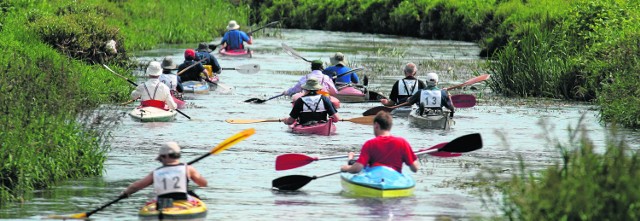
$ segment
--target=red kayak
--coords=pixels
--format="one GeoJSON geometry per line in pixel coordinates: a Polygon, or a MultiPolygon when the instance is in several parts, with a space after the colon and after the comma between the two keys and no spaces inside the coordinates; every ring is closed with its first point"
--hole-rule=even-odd
{"type": "Polygon", "coordinates": [[[331,122],[331,119],[327,122],[314,124],[308,126],[304,126],[296,123],[289,125],[289,126],[292,130],[293,133],[302,134],[314,134],[318,135],[329,136],[333,134],[335,134],[336,128],[335,123],[331,122]]]}
{"type": "Polygon", "coordinates": [[[253,53],[250,49],[236,49],[227,51],[225,48],[223,48],[219,50],[219,52],[220,54],[225,56],[240,57],[247,57],[251,58],[253,53]]]}
{"type": "Polygon", "coordinates": [[[176,109],[177,108],[178,109],[184,109],[185,105],[186,107],[186,102],[177,98],[176,97],[172,95],[172,97],[174,101],[177,105],[176,109]]]}

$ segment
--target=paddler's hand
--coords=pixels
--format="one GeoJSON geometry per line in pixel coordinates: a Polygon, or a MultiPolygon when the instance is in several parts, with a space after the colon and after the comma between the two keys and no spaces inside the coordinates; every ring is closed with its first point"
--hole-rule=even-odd
{"type": "Polygon", "coordinates": [[[393,104],[387,99],[380,99],[381,104],[385,105],[383,106],[389,106],[393,104]]]}

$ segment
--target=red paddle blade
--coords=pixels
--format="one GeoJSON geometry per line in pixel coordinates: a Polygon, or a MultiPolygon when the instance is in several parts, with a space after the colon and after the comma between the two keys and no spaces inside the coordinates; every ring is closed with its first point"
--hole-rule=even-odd
{"type": "Polygon", "coordinates": [[[310,157],[303,154],[291,153],[290,154],[286,154],[280,155],[276,157],[275,168],[278,171],[283,170],[287,170],[297,168],[308,164],[318,159],[316,158],[310,157]]]}
{"type": "MultiPolygon", "coordinates": [[[[429,153],[429,155],[439,157],[457,157],[462,155],[461,153],[443,152],[439,151],[437,152],[429,153]]],[[[429,150],[435,149],[439,149],[445,146],[449,142],[444,142],[433,146],[429,148],[424,148],[417,151],[419,152],[423,152],[429,150]]]]}
{"type": "Polygon", "coordinates": [[[451,100],[453,104],[454,107],[459,108],[467,108],[474,107],[476,104],[476,98],[474,95],[466,94],[458,94],[460,95],[455,95],[451,96],[451,100]]]}

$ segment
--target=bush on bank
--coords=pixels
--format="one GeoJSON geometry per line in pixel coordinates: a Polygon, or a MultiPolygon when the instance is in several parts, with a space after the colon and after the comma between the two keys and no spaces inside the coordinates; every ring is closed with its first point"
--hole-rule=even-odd
{"type": "Polygon", "coordinates": [[[43,188],[58,181],[102,174],[108,144],[109,126],[116,120],[101,111],[94,111],[102,104],[114,104],[126,100],[132,88],[128,83],[102,68],[101,63],[105,63],[125,76],[130,76],[127,65],[131,62],[127,51],[151,48],[160,43],[177,43],[207,41],[224,33],[228,20],[233,19],[246,25],[248,8],[235,6],[225,1],[194,0],[187,4],[177,1],[129,1],[125,0],[113,1],[99,0],[69,1],[57,0],[49,1],[7,0],[0,2],[0,53],[0,154],[0,205],[17,200],[25,200],[27,194],[35,188],[43,188]],[[105,42],[115,40],[118,54],[110,53],[105,47],[105,42]]]}
{"type": "Polygon", "coordinates": [[[565,142],[556,141],[555,148],[559,155],[556,163],[542,170],[534,169],[527,167],[524,156],[518,155],[519,165],[513,166],[511,174],[506,176],[497,170],[489,170],[481,176],[479,181],[493,185],[486,185],[482,192],[485,200],[493,205],[499,205],[500,216],[506,216],[495,220],[638,220],[640,216],[640,168],[640,154],[636,151],[631,151],[624,139],[617,136],[614,129],[608,136],[605,148],[597,147],[587,137],[587,128],[579,127],[569,131],[569,139],[565,142]]]}

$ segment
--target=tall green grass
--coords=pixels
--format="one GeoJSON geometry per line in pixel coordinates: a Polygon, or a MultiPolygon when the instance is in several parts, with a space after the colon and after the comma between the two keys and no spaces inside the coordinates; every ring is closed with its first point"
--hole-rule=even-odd
{"type": "Polygon", "coordinates": [[[510,220],[638,220],[640,216],[640,154],[635,151],[631,151],[628,145],[616,134],[615,129],[611,130],[604,148],[595,146],[588,136],[587,129],[582,126],[574,128],[569,128],[569,139],[565,142],[548,138],[559,154],[556,163],[542,170],[537,170],[530,167],[522,155],[515,156],[519,159],[519,164],[513,166],[511,175],[504,176],[499,170],[490,169],[480,176],[480,181],[489,184],[482,191],[484,201],[499,206],[499,220],[505,219],[510,220]]]}
{"type": "Polygon", "coordinates": [[[248,7],[233,5],[226,1],[195,0],[187,4],[176,1],[117,1],[95,0],[69,1],[59,0],[47,1],[7,0],[0,2],[0,53],[0,152],[0,205],[17,200],[26,200],[25,196],[35,188],[44,188],[60,180],[99,175],[103,172],[103,165],[109,146],[108,140],[110,131],[119,119],[116,112],[100,105],[118,103],[127,99],[132,88],[128,83],[103,68],[99,63],[105,63],[125,76],[130,76],[127,66],[131,62],[127,51],[152,48],[161,43],[193,42],[208,41],[224,32],[228,20],[234,19],[244,25],[248,20],[248,7]],[[104,43],[112,39],[117,41],[117,54],[105,53],[104,43]]]}

